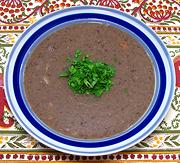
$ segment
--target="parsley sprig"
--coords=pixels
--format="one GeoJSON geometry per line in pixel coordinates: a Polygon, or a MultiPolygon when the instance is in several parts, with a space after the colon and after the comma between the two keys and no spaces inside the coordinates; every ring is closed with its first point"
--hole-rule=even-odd
{"type": "Polygon", "coordinates": [[[97,96],[101,96],[104,92],[108,92],[110,89],[113,83],[112,84],[112,79],[115,75],[115,70],[113,66],[99,61],[92,61],[87,55],[83,55],[81,51],[76,49],[75,53],[75,57],[72,59],[68,57],[67,60],[70,65],[70,67],[64,72],[59,75],[61,77],[67,77],[68,79],[68,84],[71,89],[76,93],[81,94],[93,94],[97,96]]]}

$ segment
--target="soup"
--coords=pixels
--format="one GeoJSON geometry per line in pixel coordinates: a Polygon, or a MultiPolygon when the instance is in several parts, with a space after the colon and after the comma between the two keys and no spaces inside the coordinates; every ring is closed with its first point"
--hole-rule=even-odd
{"type": "Polygon", "coordinates": [[[69,26],[59,30],[47,37],[34,49],[26,65],[24,81],[24,87],[27,99],[33,111],[45,124],[59,133],[69,136],[82,139],[93,139],[109,137],[124,131],[134,124],[146,111],[151,101],[154,91],[155,78],[154,77],[154,70],[151,61],[142,46],[133,38],[129,34],[114,27],[103,24],[91,23],[84,23],[69,26]],[[74,53],[79,48],[84,54],[90,54],[90,59],[104,62],[113,65],[116,70],[116,73],[113,79],[113,84],[109,92],[105,92],[99,97],[93,95],[81,94],[75,94],[69,87],[67,83],[67,78],[59,78],[58,74],[67,69],[67,65],[66,60],[68,56],[73,57],[74,53]]]}

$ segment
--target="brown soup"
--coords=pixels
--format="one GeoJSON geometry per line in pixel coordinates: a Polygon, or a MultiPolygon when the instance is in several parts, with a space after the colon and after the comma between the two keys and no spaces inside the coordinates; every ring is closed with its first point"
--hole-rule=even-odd
{"type": "Polygon", "coordinates": [[[60,133],[70,136],[83,139],[92,139],[109,137],[127,129],[136,122],[144,114],[150,103],[154,92],[154,72],[152,64],[143,47],[133,38],[127,33],[113,27],[101,24],[91,23],[86,23],[82,24],[78,24],[66,27],[52,34],[43,40],[34,50],[26,65],[24,82],[26,97],[32,109],[41,120],[51,128],[60,133]],[[84,52],[91,55],[91,60],[99,60],[112,65],[116,68],[116,75],[113,79],[114,84],[111,88],[110,92],[104,93],[100,98],[93,95],[82,95],[74,94],[67,84],[67,79],[58,77],[59,73],[64,71],[67,67],[66,58],[69,56],[73,57],[77,48],[84,52]]]}

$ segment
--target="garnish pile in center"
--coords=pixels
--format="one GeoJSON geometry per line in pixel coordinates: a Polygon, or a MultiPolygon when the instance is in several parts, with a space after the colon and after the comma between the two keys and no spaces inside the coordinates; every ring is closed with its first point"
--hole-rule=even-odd
{"type": "Polygon", "coordinates": [[[112,85],[112,79],[115,75],[115,71],[114,67],[105,63],[98,61],[92,61],[87,55],[83,55],[81,51],[80,50],[76,50],[74,59],[70,59],[68,56],[67,61],[70,65],[70,67],[65,72],[61,73],[60,72],[60,77],[67,77],[68,79],[68,84],[71,89],[76,93],[81,94],[93,94],[97,96],[101,96],[103,92],[108,92],[110,89],[112,85]]]}

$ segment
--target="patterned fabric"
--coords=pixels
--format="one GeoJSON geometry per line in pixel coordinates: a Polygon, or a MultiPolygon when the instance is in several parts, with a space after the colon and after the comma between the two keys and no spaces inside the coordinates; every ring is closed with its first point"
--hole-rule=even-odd
{"type": "Polygon", "coordinates": [[[5,151],[0,153],[0,160],[4,159],[13,160],[55,160],[110,160],[118,160],[116,159],[125,160],[180,160],[180,135],[180,1],[178,0],[0,0],[0,151],[5,151]],[[172,101],[169,112],[158,128],[149,136],[144,140],[138,144],[124,152],[108,156],[96,157],[82,157],[62,154],[53,151],[37,141],[25,132],[15,119],[12,114],[8,106],[4,93],[3,78],[4,68],[8,55],[11,51],[13,45],[24,30],[33,23],[45,15],[52,12],[73,6],[78,6],[80,5],[86,5],[107,6],[127,13],[137,18],[145,23],[158,34],[168,49],[170,55],[174,63],[176,74],[176,87],[173,100],[172,101]],[[158,154],[157,150],[163,151],[158,154]],[[17,150],[21,152],[12,152],[17,150]],[[136,152],[130,152],[132,151],[138,151],[136,152]]]}

